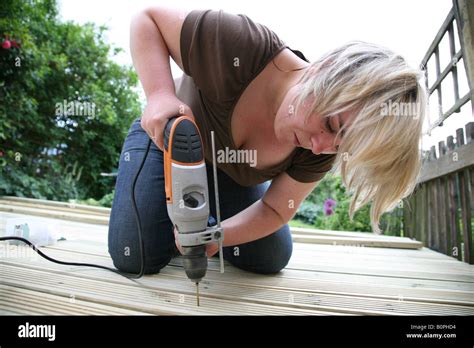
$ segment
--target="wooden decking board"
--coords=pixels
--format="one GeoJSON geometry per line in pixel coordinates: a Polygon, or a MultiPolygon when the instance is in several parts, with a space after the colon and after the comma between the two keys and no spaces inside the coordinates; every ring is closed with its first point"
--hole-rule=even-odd
{"type": "MultiPolygon", "coordinates": [[[[66,242],[62,242],[54,246],[49,246],[48,249],[62,249],[80,252],[84,250],[89,250],[86,242],[75,241],[71,243],[66,242]]],[[[104,246],[100,247],[100,243],[93,242],[93,248],[95,253],[104,257],[109,258],[108,254],[104,246]]],[[[210,270],[218,270],[219,268],[217,258],[209,259],[210,270]]],[[[469,277],[472,266],[456,261],[460,268],[467,270],[465,273],[469,277]]],[[[323,273],[330,273],[332,268],[324,266],[320,269],[312,269],[313,271],[317,271],[323,273]]],[[[291,262],[288,268],[287,267],[283,273],[287,273],[288,270],[296,270],[300,268],[293,268],[291,262]]],[[[179,259],[172,260],[171,265],[181,265],[179,259]]],[[[299,254],[296,251],[291,259],[298,261],[299,254]]],[[[474,289],[474,285],[468,282],[466,287],[470,290],[474,289]]],[[[444,255],[438,254],[441,261],[449,258],[444,255]]],[[[329,258],[329,263],[336,262],[335,254],[333,258],[329,258]]],[[[232,267],[228,272],[240,272],[240,271],[232,267]]],[[[458,278],[453,284],[455,285],[461,283],[458,278]]],[[[394,277],[394,273],[388,273],[387,277],[394,277]]],[[[403,274],[403,277],[399,279],[408,278],[407,274],[403,274]]],[[[414,278],[417,279],[425,279],[430,280],[430,278],[425,277],[423,278],[414,278]]],[[[445,281],[447,279],[441,278],[435,280],[445,281]]],[[[437,266],[431,268],[435,270],[438,268],[437,266]]],[[[380,273],[376,275],[380,278],[380,273]]],[[[308,273],[304,272],[307,277],[308,273]]],[[[391,258],[387,261],[391,262],[391,258]]],[[[294,244],[299,246],[299,243],[294,244]]],[[[377,277],[375,280],[379,280],[377,277]]],[[[340,273],[336,271],[335,273],[340,273]]]]}
{"type": "MultiPolygon", "coordinates": [[[[447,283],[455,290],[473,291],[473,286],[471,283],[459,282],[448,282],[444,279],[436,280],[415,279],[415,281],[411,281],[405,277],[401,278],[396,278],[391,275],[382,279],[382,277],[368,277],[364,275],[348,274],[350,278],[362,278],[362,283],[372,279],[371,286],[375,283],[382,283],[386,286],[402,284],[411,288],[429,288],[442,289],[446,287],[442,286],[447,283]]],[[[88,243],[80,241],[61,242],[56,245],[45,248],[46,252],[50,250],[67,250],[82,254],[100,256],[109,261],[106,265],[112,266],[108,253],[104,250],[104,246],[100,247],[94,242],[90,242],[95,248],[95,253],[84,253],[83,250],[89,250],[88,243]]],[[[331,275],[331,272],[325,269],[321,271],[313,271],[311,272],[288,268],[285,268],[285,270],[279,274],[271,276],[272,279],[281,277],[295,279],[320,279],[321,277],[331,275]],[[301,276],[295,276],[296,272],[301,276]]],[[[227,268],[227,273],[238,273],[238,278],[248,275],[254,276],[252,273],[244,272],[234,268],[227,268]]],[[[218,272],[219,268],[218,261],[214,258],[209,260],[209,270],[218,272]]],[[[173,259],[169,265],[181,267],[181,261],[178,259],[173,259]]],[[[347,278],[340,278],[336,272],[335,276],[342,281],[347,278]]],[[[255,275],[259,279],[266,279],[266,277],[255,275]]],[[[83,261],[91,260],[89,258],[84,258],[83,261]]],[[[98,258],[93,261],[99,263],[98,258]]],[[[62,256],[67,258],[67,255],[62,256]]]]}
{"type": "MultiPolygon", "coordinates": [[[[217,258],[210,259],[208,274],[201,284],[201,307],[195,307],[195,287],[186,277],[181,265],[183,259],[175,258],[157,275],[146,276],[139,280],[130,280],[104,270],[57,265],[36,256],[32,258],[0,257],[0,314],[13,315],[17,314],[130,315],[138,314],[217,315],[474,315],[474,280],[473,267],[426,248],[418,248],[420,244],[410,239],[358,233],[293,229],[294,239],[327,244],[294,243],[293,257],[286,269],[276,275],[264,276],[242,271],[226,263],[226,272],[220,275],[217,258]],[[371,247],[360,247],[360,245],[383,245],[391,248],[371,247]],[[75,297],[74,307],[69,301],[72,293],[75,297]]],[[[31,218],[43,215],[42,220],[56,223],[61,236],[67,239],[42,249],[49,255],[62,260],[95,263],[113,266],[107,251],[107,227],[105,223],[110,210],[76,206],[72,208],[67,203],[4,198],[0,200],[0,232],[4,231],[6,219],[22,216],[14,212],[31,213],[31,218]],[[54,219],[50,217],[62,217],[67,220],[54,219]]]]}
{"type": "Polygon", "coordinates": [[[84,277],[78,277],[42,270],[40,271],[32,268],[26,269],[16,266],[4,265],[4,271],[7,276],[6,284],[23,288],[27,287],[37,291],[60,295],[67,297],[73,295],[78,299],[86,300],[97,303],[103,303],[127,308],[138,309],[153,314],[219,314],[242,315],[246,314],[259,315],[306,315],[311,314],[315,315],[332,313],[328,311],[307,310],[291,307],[232,301],[216,298],[201,297],[201,307],[195,307],[194,285],[189,282],[188,288],[169,291],[151,289],[147,287],[114,282],[112,287],[109,283],[100,280],[84,279],[84,277]],[[25,280],[30,282],[25,286],[25,280]]]}
{"type": "MultiPolygon", "coordinates": [[[[349,314],[351,313],[362,314],[370,312],[352,309],[349,310],[335,306],[331,308],[322,305],[316,306],[312,305],[316,300],[312,298],[314,295],[299,291],[293,291],[289,292],[284,290],[261,288],[259,292],[253,287],[249,288],[248,286],[242,285],[241,286],[234,284],[230,286],[226,283],[220,281],[212,282],[204,280],[201,284],[201,295],[204,297],[215,298],[232,299],[249,303],[256,303],[286,306],[309,309],[327,309],[333,311],[338,311],[349,314]]],[[[179,290],[179,294],[184,294],[187,296],[194,296],[194,286],[189,287],[190,284],[188,279],[180,275],[172,277],[159,275],[154,285],[146,284],[142,282],[133,285],[138,286],[145,286],[148,288],[156,290],[163,290],[175,292],[179,289],[189,289],[186,291],[179,290]]],[[[109,279],[109,283],[116,283],[121,284],[128,281],[117,276],[115,279],[109,279]]],[[[86,275],[82,273],[81,277],[91,279],[96,277],[90,274],[86,275]]],[[[372,310],[372,313],[376,314],[378,313],[372,310]]]]}
{"type": "Polygon", "coordinates": [[[97,209],[96,207],[92,207],[84,205],[78,205],[77,207],[73,204],[57,206],[41,205],[37,203],[33,202],[21,202],[15,201],[10,200],[0,199],[0,204],[4,206],[17,207],[21,207],[35,209],[40,209],[47,210],[52,212],[57,211],[80,214],[84,215],[88,215],[108,217],[110,213],[110,209],[97,209]]]}
{"type": "MultiPolygon", "coordinates": [[[[456,267],[468,269],[472,266],[460,262],[450,257],[437,253],[426,252],[426,248],[418,250],[404,250],[406,253],[395,253],[395,251],[400,251],[399,249],[344,247],[325,245],[310,244],[308,249],[308,245],[303,243],[293,243],[293,256],[300,256],[309,255],[316,258],[318,257],[330,259],[335,262],[343,258],[353,258],[371,260],[376,260],[393,262],[395,257],[397,263],[406,264],[414,264],[412,258],[416,258],[416,264],[430,264],[430,262],[441,263],[446,262],[456,267]],[[373,251],[386,251],[386,254],[373,251]],[[334,249],[337,251],[330,251],[334,249]]],[[[79,236],[75,235],[66,242],[74,242],[74,245],[65,244],[61,242],[61,244],[58,248],[69,250],[80,251],[84,253],[89,253],[91,252],[109,257],[106,245],[106,231],[103,231],[105,237],[101,238],[96,237],[96,241],[86,240],[78,240],[79,236]]],[[[56,248],[59,244],[48,247],[56,248]]]]}
{"type": "MultiPolygon", "coordinates": [[[[402,277],[369,276],[362,274],[345,274],[342,277],[339,273],[320,271],[311,271],[295,269],[286,269],[280,273],[272,276],[283,281],[289,280],[302,279],[310,281],[314,280],[321,281],[333,281],[351,286],[353,283],[373,285],[382,284],[385,286],[390,286],[412,288],[451,290],[463,291],[472,293],[472,284],[464,282],[454,282],[443,280],[421,279],[402,277]]],[[[212,272],[219,272],[217,265],[212,265],[208,269],[212,272]]],[[[181,269],[181,263],[175,263],[173,259],[169,266],[175,266],[181,269]]],[[[233,272],[232,268],[227,274],[233,272]]],[[[237,277],[242,277],[239,273],[237,277]]]]}
{"type": "MultiPolygon", "coordinates": [[[[357,236],[348,236],[346,231],[344,235],[337,235],[337,232],[332,232],[327,235],[321,235],[322,232],[311,234],[309,230],[305,229],[302,234],[292,233],[292,237],[295,242],[323,244],[352,245],[371,247],[378,247],[416,249],[423,246],[420,242],[411,240],[407,238],[395,238],[366,233],[365,236],[361,232],[357,236]]],[[[12,213],[34,215],[45,218],[50,218],[63,219],[73,221],[93,223],[96,224],[107,225],[109,221],[109,215],[87,213],[87,211],[79,209],[64,207],[59,208],[53,206],[37,205],[30,203],[23,203],[3,201],[7,204],[3,204],[0,199],[0,211],[4,211],[12,213]]]]}
{"type": "MultiPolygon", "coordinates": [[[[301,243],[295,243],[294,248],[293,259],[303,258],[307,257],[311,260],[329,260],[330,263],[343,263],[356,261],[359,262],[366,262],[370,266],[382,262],[383,265],[388,265],[392,268],[394,268],[393,264],[401,270],[408,268],[412,271],[415,267],[428,266],[430,269],[442,267],[448,268],[449,272],[456,271],[465,272],[469,274],[471,266],[448,257],[437,257],[433,256],[426,259],[418,259],[415,265],[405,258],[400,257],[394,262],[393,256],[353,253],[334,253],[310,252],[312,250],[300,249],[301,243]]],[[[73,244],[69,244],[70,241],[61,242],[56,245],[50,246],[47,248],[77,251],[88,254],[93,254],[102,255],[109,258],[109,255],[103,243],[97,242],[84,242],[73,240],[73,244]]]]}
{"type": "MultiPolygon", "coordinates": [[[[306,262],[292,258],[286,268],[295,270],[308,271],[329,272],[344,275],[356,274],[357,275],[368,275],[374,277],[384,277],[401,278],[414,279],[437,280],[466,283],[473,285],[473,276],[469,273],[440,273],[435,270],[430,272],[422,271],[400,270],[392,270],[389,268],[386,269],[382,267],[369,267],[365,268],[352,265],[343,265],[320,263],[314,261],[309,264],[306,262]]],[[[219,270],[218,260],[210,260],[209,264],[209,268],[215,270],[219,270]]],[[[181,265],[181,261],[179,259],[175,259],[170,263],[176,265],[181,265]]]]}
{"type": "Polygon", "coordinates": [[[412,264],[404,263],[399,263],[395,261],[385,260],[380,261],[374,260],[367,260],[354,258],[350,258],[334,260],[315,256],[305,255],[297,253],[292,260],[296,263],[300,263],[308,265],[320,264],[325,266],[332,265],[342,267],[351,266],[355,268],[372,269],[379,269],[381,268],[389,272],[396,271],[400,271],[408,273],[415,272],[419,272],[436,273],[440,274],[447,273],[455,275],[461,275],[466,277],[467,281],[474,282],[474,273],[467,264],[453,267],[450,264],[444,265],[437,263],[430,265],[421,262],[412,264]]]}
{"type": "MultiPolygon", "coordinates": [[[[349,262],[339,261],[335,258],[326,260],[311,256],[310,260],[301,260],[298,253],[295,252],[287,268],[290,269],[299,269],[308,270],[308,264],[310,264],[311,269],[316,271],[325,272],[345,273],[346,272],[357,274],[367,274],[367,270],[374,271],[371,275],[394,277],[399,275],[402,271],[404,278],[409,277],[420,279],[430,279],[449,280],[470,282],[474,282],[474,274],[472,271],[472,266],[457,261],[457,267],[452,269],[449,266],[443,269],[437,264],[430,267],[425,264],[404,265],[400,264],[392,265],[392,259],[389,258],[386,263],[376,263],[369,261],[365,262],[362,266],[358,265],[363,271],[359,271],[350,259],[349,262]]],[[[211,267],[219,268],[217,258],[209,260],[211,267]]],[[[108,258],[108,253],[102,249],[101,254],[108,258]]]]}
{"type": "MultiPolygon", "coordinates": [[[[449,279],[453,275],[459,275],[462,277],[456,279],[460,281],[474,282],[474,273],[471,266],[454,260],[455,267],[451,268],[451,259],[446,267],[441,267],[440,264],[444,260],[438,260],[434,265],[430,266],[429,262],[418,262],[415,264],[407,262],[399,263],[390,258],[375,261],[370,258],[366,259],[348,256],[338,259],[334,257],[326,259],[318,255],[311,255],[306,252],[294,252],[288,268],[301,269],[302,265],[306,270],[308,263],[311,267],[315,265],[324,268],[313,269],[320,271],[331,271],[335,269],[335,272],[340,273],[342,268],[349,267],[348,270],[357,269],[354,264],[357,260],[357,266],[365,270],[375,270],[378,276],[381,270],[389,276],[394,276],[396,272],[404,272],[405,276],[414,273],[416,278],[421,273],[432,274],[437,279],[449,279]],[[443,276],[436,277],[437,272],[443,276]],[[443,277],[447,272],[447,278],[443,277]]],[[[95,244],[91,244],[74,241],[74,244],[61,242],[55,245],[47,247],[50,249],[60,249],[88,253],[83,250],[95,250],[93,252],[108,258],[108,252],[99,243],[95,244]]],[[[211,259],[209,264],[214,265],[217,259],[211,259]]]]}
{"type": "MultiPolygon", "coordinates": [[[[414,315],[418,314],[441,315],[448,313],[452,315],[463,315],[474,314],[474,307],[416,302],[403,298],[396,300],[387,300],[372,298],[363,298],[330,294],[314,294],[298,291],[288,291],[262,288],[258,290],[236,284],[229,286],[218,281],[206,281],[201,282],[201,292],[202,298],[231,299],[241,302],[286,306],[297,308],[326,310],[347,313],[372,315],[377,314],[403,314],[414,315]]],[[[167,279],[162,275],[157,276],[154,287],[139,281],[131,286],[142,287],[155,291],[164,291],[172,293],[178,291],[177,295],[194,296],[194,286],[181,274],[173,279],[167,279]],[[188,289],[184,292],[180,289],[188,289]]],[[[130,283],[127,279],[118,276],[113,279],[109,279],[107,285],[100,282],[93,288],[95,293],[110,288],[110,284],[116,285],[130,283]]],[[[91,276],[83,273],[80,277],[75,273],[76,278],[86,279],[92,279],[91,276]]],[[[76,285],[80,285],[80,281],[76,281],[76,285]]],[[[102,273],[98,279],[103,279],[102,273]]],[[[67,275],[66,271],[60,274],[67,275]]],[[[30,266],[29,269],[37,269],[30,266]]],[[[15,270],[20,273],[20,270],[15,270]]]]}
{"type": "MultiPolygon", "coordinates": [[[[338,290],[329,289],[326,293],[334,293],[343,295],[354,294],[364,297],[372,297],[398,300],[419,294],[424,295],[424,299],[419,297],[412,300],[416,301],[433,302],[452,304],[457,304],[468,305],[472,304],[473,299],[471,293],[467,291],[452,290],[448,292],[437,289],[428,289],[408,287],[409,288],[384,284],[381,286],[377,284],[367,284],[357,293],[354,287],[361,286],[357,283],[331,282],[340,286],[338,290]],[[346,289],[351,289],[353,293],[348,293],[346,289]],[[387,295],[382,296],[383,292],[387,295]],[[445,295],[443,300],[443,291],[445,295]]],[[[261,288],[272,288],[290,291],[301,291],[325,293],[322,288],[326,285],[327,281],[300,279],[294,278],[279,280],[272,276],[256,276],[251,273],[241,271],[238,277],[229,272],[222,274],[210,271],[206,279],[230,285],[243,284],[248,287],[261,288]],[[288,283],[293,286],[288,288],[288,283]]],[[[57,250],[47,250],[49,255],[63,260],[66,259],[79,262],[91,262],[108,266],[112,266],[110,260],[102,256],[96,256],[91,259],[91,255],[77,254],[68,254],[63,251],[57,250]]],[[[40,267],[49,269],[53,268],[59,271],[75,273],[78,276],[89,273],[93,269],[58,265],[40,259],[40,267]]],[[[162,281],[165,275],[184,277],[182,269],[175,267],[167,267],[160,272],[157,281],[162,281]]],[[[107,277],[110,281],[119,277],[111,273],[101,274],[101,277],[107,277]]],[[[21,262],[30,264],[30,267],[37,267],[38,260],[28,262],[24,260],[21,262]]],[[[282,274],[286,274],[290,271],[286,270],[282,274]]],[[[145,278],[139,282],[145,282],[145,278]]],[[[4,262],[9,262],[7,258],[4,262]]]]}
{"type": "Polygon", "coordinates": [[[323,236],[317,235],[313,236],[309,235],[299,235],[292,232],[292,237],[294,242],[306,243],[323,244],[328,244],[333,245],[334,243],[337,245],[352,245],[370,247],[400,248],[412,249],[416,249],[422,247],[422,243],[415,241],[408,241],[404,239],[396,241],[391,239],[387,240],[370,237],[365,237],[355,238],[340,236],[342,237],[332,236],[323,236]]]}
{"type": "MultiPolygon", "coordinates": [[[[336,265],[323,262],[312,262],[310,266],[306,263],[302,263],[300,260],[291,261],[286,269],[306,270],[310,267],[314,271],[352,274],[367,275],[367,274],[395,278],[429,279],[434,280],[451,280],[455,278],[453,281],[470,283],[472,288],[474,288],[473,280],[474,278],[472,272],[466,271],[441,273],[432,268],[430,272],[426,270],[415,270],[408,268],[398,269],[391,266],[384,269],[379,263],[379,267],[368,264],[360,269],[356,268],[351,264],[347,265],[342,264],[336,265]]],[[[209,269],[217,271],[220,269],[216,259],[211,259],[209,262],[209,269]]],[[[173,265],[181,266],[181,261],[178,259],[173,259],[170,264],[173,265]]],[[[61,246],[51,246],[46,249],[60,250],[61,246]]],[[[72,251],[77,248],[72,248],[70,243],[67,249],[72,251]]],[[[102,256],[110,259],[103,251],[102,256]]],[[[83,253],[86,255],[95,255],[90,253],[83,253]]],[[[88,258],[84,258],[84,262],[88,262],[88,258]]],[[[236,271],[232,267],[229,272],[236,271]]],[[[109,266],[113,266],[110,262],[109,266]]],[[[227,267],[230,264],[226,263],[227,267]]]]}
{"type": "Polygon", "coordinates": [[[27,314],[33,312],[43,315],[53,313],[56,315],[67,315],[71,313],[79,315],[146,315],[147,313],[131,310],[125,310],[120,308],[88,302],[69,297],[65,297],[43,293],[40,298],[35,291],[4,285],[0,285],[1,303],[0,308],[8,307],[12,310],[14,310],[19,314],[27,314]]]}
{"type": "Polygon", "coordinates": [[[334,260],[338,256],[334,255],[332,259],[326,255],[306,255],[302,252],[298,252],[295,257],[295,261],[321,264],[346,265],[351,263],[360,267],[382,267],[388,270],[417,271],[422,271],[433,272],[434,267],[441,272],[444,272],[460,274],[473,275],[467,264],[451,263],[451,261],[435,260],[430,261],[420,260],[416,263],[392,261],[388,258],[356,256],[347,256],[343,255],[334,260]]]}
{"type": "Polygon", "coordinates": [[[413,241],[409,238],[405,237],[399,237],[383,235],[378,235],[374,233],[362,232],[337,231],[329,231],[325,230],[313,229],[298,227],[292,227],[292,232],[299,235],[322,236],[332,236],[341,237],[358,238],[365,237],[378,239],[385,240],[390,240],[399,241],[403,240],[408,241],[413,241]]]}
{"type": "Polygon", "coordinates": [[[357,254],[374,255],[399,256],[430,258],[434,258],[447,257],[447,256],[436,252],[427,248],[415,249],[406,249],[384,248],[376,248],[362,247],[328,244],[317,244],[297,243],[297,249],[300,250],[312,250],[311,251],[324,253],[325,252],[347,254],[357,254]]]}
{"type": "Polygon", "coordinates": [[[80,204],[65,202],[46,200],[27,198],[11,196],[1,196],[0,202],[7,204],[33,204],[36,206],[47,206],[51,208],[60,208],[77,209],[89,211],[106,215],[110,214],[110,208],[100,207],[80,204]]]}
{"type": "Polygon", "coordinates": [[[19,214],[36,216],[53,218],[60,219],[64,219],[72,221],[86,222],[98,224],[107,225],[109,220],[108,216],[94,215],[88,215],[75,212],[69,212],[57,210],[43,209],[33,208],[18,206],[0,204],[0,210],[3,211],[19,214]]]}
{"type": "Polygon", "coordinates": [[[393,251],[401,251],[401,249],[385,248],[359,248],[355,247],[351,249],[336,247],[329,245],[325,245],[329,249],[321,249],[322,245],[314,244],[315,249],[313,250],[307,248],[307,244],[301,243],[294,243],[293,249],[294,254],[299,253],[303,254],[308,253],[313,255],[327,258],[360,257],[368,259],[379,259],[400,263],[409,263],[414,264],[436,262],[445,262],[454,265],[458,264],[458,267],[471,267],[473,266],[460,262],[455,258],[432,251],[426,248],[424,248],[417,250],[404,250],[405,253],[400,252],[400,253],[393,251]]]}
{"type": "MultiPolygon", "coordinates": [[[[284,291],[284,293],[278,293],[274,287],[265,289],[259,284],[249,291],[249,285],[239,286],[238,282],[224,284],[219,279],[219,274],[211,281],[203,281],[201,288],[202,295],[206,296],[206,290],[211,289],[213,294],[217,294],[221,297],[238,299],[249,302],[256,301],[268,301],[281,304],[290,299],[293,301],[293,305],[302,307],[309,302],[307,296],[317,296],[320,302],[325,303],[328,307],[333,309],[347,302],[346,298],[350,298],[352,311],[360,310],[364,314],[383,314],[385,309],[397,312],[396,308],[404,308],[406,304],[410,302],[414,309],[405,308],[404,313],[422,313],[434,315],[440,315],[449,311],[444,308],[438,309],[436,306],[441,303],[448,304],[446,301],[423,301],[426,302],[432,302],[431,305],[425,306],[416,310],[413,304],[420,301],[417,299],[411,299],[399,294],[388,302],[379,296],[371,296],[375,298],[365,296],[356,298],[339,294],[336,300],[331,303],[331,298],[336,294],[309,294],[299,290],[278,289],[284,291]],[[252,298],[245,297],[245,293],[252,293],[252,298]],[[255,292],[258,288],[261,292],[255,292]],[[404,304],[398,304],[401,300],[404,304]]],[[[173,291],[175,285],[178,284],[178,288],[185,288],[189,283],[181,269],[174,269],[175,279],[169,280],[165,279],[166,275],[162,273],[154,278],[156,280],[155,285],[164,290],[163,286],[167,286],[166,290],[173,291]],[[176,279],[176,275],[180,280],[176,279]],[[167,280],[169,284],[165,284],[167,280]]],[[[130,282],[126,279],[106,272],[99,271],[103,273],[99,277],[107,277],[109,282],[130,282]]],[[[100,260],[87,260],[85,255],[79,255],[70,255],[69,259],[76,261],[85,261],[101,263],[100,260]]],[[[54,267],[59,268],[62,266],[49,263],[51,264],[46,265],[48,269],[54,267]]],[[[143,284],[145,280],[149,280],[152,285],[152,277],[137,281],[143,284]]],[[[454,311],[450,308],[452,313],[465,313],[458,308],[454,311]]],[[[54,257],[59,257],[60,252],[55,251],[54,257]]],[[[469,313],[474,313],[474,308],[465,312],[469,313]]],[[[166,268],[167,272],[173,271],[173,268],[166,268]]],[[[81,269],[80,274],[85,275],[85,271],[81,269]]],[[[76,270],[75,275],[81,276],[76,270]]],[[[461,305],[471,305],[466,302],[461,305]]],[[[70,270],[61,272],[66,274],[70,270]]],[[[40,269],[45,267],[45,265],[41,265],[40,269]]],[[[38,266],[28,266],[35,268],[38,266]]],[[[102,258],[104,262],[107,259],[102,258]]]]}
{"type": "MultiPolygon", "coordinates": [[[[105,225],[108,223],[108,210],[102,208],[98,210],[84,206],[76,206],[66,203],[59,205],[56,202],[50,203],[44,201],[36,202],[31,200],[19,199],[5,198],[0,200],[0,210],[8,211],[14,213],[30,214],[39,216],[66,219],[74,221],[85,221],[105,225]]],[[[369,233],[358,233],[327,231],[312,231],[308,229],[298,228],[292,228],[293,236],[294,241],[299,242],[332,244],[334,242],[338,244],[352,244],[379,247],[417,248],[421,247],[421,243],[405,238],[397,238],[369,233]]]]}

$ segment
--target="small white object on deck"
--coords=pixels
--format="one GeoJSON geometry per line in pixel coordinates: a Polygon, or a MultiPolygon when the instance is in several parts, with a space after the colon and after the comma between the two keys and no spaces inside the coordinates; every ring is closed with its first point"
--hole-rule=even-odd
{"type": "MultiPolygon", "coordinates": [[[[11,236],[22,237],[28,240],[37,246],[46,246],[55,244],[57,240],[57,224],[52,223],[50,219],[45,219],[26,216],[24,217],[6,219],[6,226],[2,236],[11,236]]],[[[24,244],[20,241],[13,240],[8,243],[15,245],[24,244]]]]}

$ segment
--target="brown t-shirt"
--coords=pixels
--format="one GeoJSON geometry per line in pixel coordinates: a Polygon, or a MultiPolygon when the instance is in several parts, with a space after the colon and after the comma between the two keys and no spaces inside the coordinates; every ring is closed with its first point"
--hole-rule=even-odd
{"type": "MultiPolygon", "coordinates": [[[[180,43],[184,74],[179,80],[175,81],[177,96],[192,109],[203,140],[205,159],[212,164],[211,129],[215,132],[216,151],[237,151],[231,134],[231,116],[238,99],[249,84],[281,50],[289,47],[273,32],[263,25],[254,22],[245,15],[234,15],[221,11],[205,10],[196,10],[189,13],[185,19],[181,33],[180,43]]],[[[320,180],[332,167],[336,155],[315,155],[309,150],[297,147],[286,160],[270,168],[259,170],[247,163],[217,163],[218,167],[242,186],[252,186],[269,180],[284,172],[299,182],[314,182],[320,180]]],[[[306,60],[299,51],[292,51],[296,54],[306,60]]]]}

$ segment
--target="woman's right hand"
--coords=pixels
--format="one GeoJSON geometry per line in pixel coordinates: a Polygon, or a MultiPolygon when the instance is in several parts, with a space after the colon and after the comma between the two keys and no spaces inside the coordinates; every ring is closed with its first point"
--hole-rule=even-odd
{"type": "Polygon", "coordinates": [[[164,130],[169,119],[178,116],[185,115],[191,117],[194,121],[194,116],[190,107],[177,98],[173,93],[168,95],[161,95],[149,98],[141,119],[141,126],[160,150],[164,152],[164,130]]]}

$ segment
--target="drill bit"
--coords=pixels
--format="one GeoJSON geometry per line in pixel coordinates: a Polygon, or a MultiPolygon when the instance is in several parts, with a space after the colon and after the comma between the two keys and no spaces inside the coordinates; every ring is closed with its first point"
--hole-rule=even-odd
{"type": "Polygon", "coordinates": [[[200,306],[199,290],[199,282],[194,283],[196,284],[196,292],[197,306],[200,306]]]}

